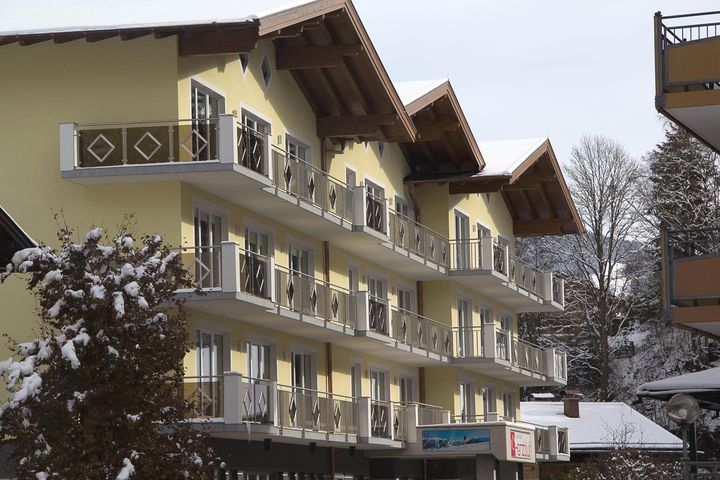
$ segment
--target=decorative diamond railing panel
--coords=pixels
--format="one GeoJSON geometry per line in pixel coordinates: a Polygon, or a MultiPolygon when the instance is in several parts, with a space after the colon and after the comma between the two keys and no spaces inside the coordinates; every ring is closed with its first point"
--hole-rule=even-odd
{"type": "MultiPolygon", "coordinates": [[[[413,312],[393,307],[391,313],[392,331],[392,335],[395,340],[413,347],[423,349],[436,354],[450,356],[452,353],[452,335],[451,328],[433,320],[413,312]]],[[[371,329],[372,327],[372,315],[371,317],[371,329]]]]}
{"type": "Polygon", "coordinates": [[[389,210],[390,236],[390,240],[396,245],[437,264],[444,267],[449,267],[447,254],[449,241],[448,239],[412,219],[393,210],[389,210]]]}

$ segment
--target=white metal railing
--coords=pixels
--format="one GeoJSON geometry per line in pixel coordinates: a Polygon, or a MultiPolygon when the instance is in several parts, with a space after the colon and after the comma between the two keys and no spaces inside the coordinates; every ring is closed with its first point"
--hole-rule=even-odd
{"type": "Polygon", "coordinates": [[[402,343],[426,350],[438,354],[450,356],[453,351],[452,332],[451,328],[433,320],[413,312],[395,307],[392,307],[392,338],[402,343]]]}
{"type": "Polygon", "coordinates": [[[449,240],[445,237],[426,226],[391,209],[389,210],[390,238],[391,242],[411,252],[445,267],[449,267],[449,240]]]}
{"type": "Polygon", "coordinates": [[[346,184],[311,164],[273,145],[273,169],[274,175],[273,182],[275,186],[281,190],[303,199],[352,224],[354,217],[354,211],[353,192],[346,184]]]}
{"type": "Polygon", "coordinates": [[[185,377],[182,384],[178,387],[180,388],[179,394],[189,407],[188,414],[190,418],[214,418],[223,416],[223,375],[215,375],[213,376],[199,376],[185,377]]]}
{"type": "Polygon", "coordinates": [[[387,298],[383,298],[372,295],[368,295],[369,300],[368,317],[368,324],[370,330],[380,334],[387,335],[390,333],[389,329],[390,325],[389,318],[389,301],[387,298]]]}
{"type": "Polygon", "coordinates": [[[312,315],[328,321],[353,328],[357,328],[357,293],[330,283],[302,273],[290,270],[284,267],[276,266],[276,279],[277,285],[276,289],[277,295],[276,301],[279,306],[308,315],[312,315]]]}
{"type": "Polygon", "coordinates": [[[240,122],[236,122],[237,142],[237,163],[258,173],[265,176],[269,176],[268,157],[269,134],[254,129],[240,122]]]}
{"type": "Polygon", "coordinates": [[[500,329],[496,329],[495,334],[495,354],[497,358],[508,361],[512,360],[511,353],[511,344],[510,340],[511,336],[509,332],[505,330],[500,329]]]}
{"type": "Polygon", "coordinates": [[[484,357],[484,352],[483,346],[484,338],[483,326],[468,326],[466,327],[456,327],[452,328],[454,340],[454,356],[458,358],[465,358],[484,357]]]}
{"type": "Polygon", "coordinates": [[[387,224],[386,217],[388,210],[386,198],[379,197],[369,192],[366,187],[365,192],[365,222],[366,226],[383,234],[387,234],[387,224]]]}
{"type": "Polygon", "coordinates": [[[516,364],[520,368],[529,370],[535,373],[543,374],[547,373],[544,350],[540,347],[513,336],[513,364],[516,364]]]}
{"type": "Polygon", "coordinates": [[[358,433],[358,425],[359,415],[357,399],[351,397],[314,390],[289,386],[278,385],[278,397],[277,401],[278,411],[278,426],[313,431],[354,435],[358,433]]]}

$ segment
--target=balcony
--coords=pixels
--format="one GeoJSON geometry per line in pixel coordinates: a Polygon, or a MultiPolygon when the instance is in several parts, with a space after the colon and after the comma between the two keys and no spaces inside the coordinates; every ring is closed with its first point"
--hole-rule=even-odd
{"type": "Polygon", "coordinates": [[[481,373],[493,375],[524,386],[567,385],[567,374],[566,353],[539,347],[518,338],[505,330],[499,329],[495,323],[489,323],[484,325],[453,329],[455,351],[453,362],[481,373]]]}
{"type": "Polygon", "coordinates": [[[405,405],[407,423],[406,432],[406,449],[398,455],[411,457],[438,458],[466,455],[490,454],[499,460],[523,463],[534,463],[538,461],[569,461],[570,455],[567,429],[554,426],[543,427],[503,418],[496,413],[491,413],[481,416],[452,416],[450,411],[434,406],[418,404],[405,405]]]}
{"type": "Polygon", "coordinates": [[[466,286],[483,292],[521,312],[557,312],[564,310],[564,284],[562,279],[555,276],[550,272],[542,272],[528,265],[510,253],[509,247],[490,237],[484,237],[479,239],[455,240],[450,241],[450,274],[453,279],[466,286]]]}
{"type": "Polygon", "coordinates": [[[716,150],[720,152],[720,131],[717,127],[717,119],[720,112],[720,63],[714,60],[720,56],[720,12],[708,12],[706,13],[664,16],[659,13],[655,15],[655,53],[656,105],[659,111],[677,123],[683,125],[716,150]]]}
{"type": "Polygon", "coordinates": [[[193,119],[162,122],[134,122],[80,125],[73,123],[59,124],[61,176],[71,182],[83,184],[180,181],[272,218],[282,218],[285,225],[340,245],[370,260],[424,279],[443,278],[447,272],[447,240],[420,224],[390,211],[386,199],[373,197],[364,186],[351,187],[313,165],[273,145],[267,134],[256,131],[238,122],[233,114],[224,114],[215,119],[193,119]]]}
{"type": "Polygon", "coordinates": [[[357,398],[314,390],[283,385],[271,380],[249,378],[235,372],[226,372],[223,376],[185,377],[182,388],[183,398],[191,407],[190,418],[200,429],[229,438],[264,440],[270,438],[291,443],[298,439],[330,445],[349,444],[363,449],[384,448],[401,448],[405,439],[405,410],[403,406],[395,402],[373,400],[365,397],[357,398]]]}
{"type": "Polygon", "coordinates": [[[452,336],[449,328],[428,318],[393,307],[388,299],[374,296],[365,291],[356,292],[275,264],[274,258],[247,251],[234,242],[224,242],[219,246],[179,248],[184,264],[189,270],[196,288],[202,289],[202,294],[197,294],[195,288],[178,291],[178,297],[186,300],[189,308],[198,311],[280,330],[291,328],[294,334],[415,365],[439,365],[449,363],[452,350],[452,336]]]}
{"type": "Polygon", "coordinates": [[[663,288],[663,304],[668,318],[672,319],[673,325],[713,336],[720,336],[720,285],[717,280],[720,276],[720,228],[715,228],[664,231],[661,236],[663,268],[662,284],[663,288]]]}

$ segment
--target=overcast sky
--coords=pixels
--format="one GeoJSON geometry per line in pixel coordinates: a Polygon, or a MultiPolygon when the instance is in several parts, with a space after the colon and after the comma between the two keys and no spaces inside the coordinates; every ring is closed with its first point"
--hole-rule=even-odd
{"type": "Polygon", "coordinates": [[[559,159],[565,163],[572,146],[583,133],[604,134],[623,144],[631,155],[641,157],[662,138],[663,124],[654,106],[653,14],[660,9],[666,15],[718,10],[718,0],[605,0],[601,1],[579,0],[355,0],[355,4],[392,79],[397,81],[443,78],[449,76],[478,141],[500,139],[549,136],[559,159]]]}

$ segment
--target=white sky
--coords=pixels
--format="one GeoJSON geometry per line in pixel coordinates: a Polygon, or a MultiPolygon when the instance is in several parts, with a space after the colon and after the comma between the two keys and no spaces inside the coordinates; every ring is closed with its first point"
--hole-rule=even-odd
{"type": "Polygon", "coordinates": [[[654,106],[653,14],[659,10],[666,15],[719,10],[719,0],[602,0],[353,0],[391,77],[397,81],[431,79],[449,76],[478,141],[487,140],[549,136],[559,159],[565,164],[571,148],[583,133],[604,134],[623,144],[631,155],[639,158],[662,139],[663,123],[654,106]]]}

